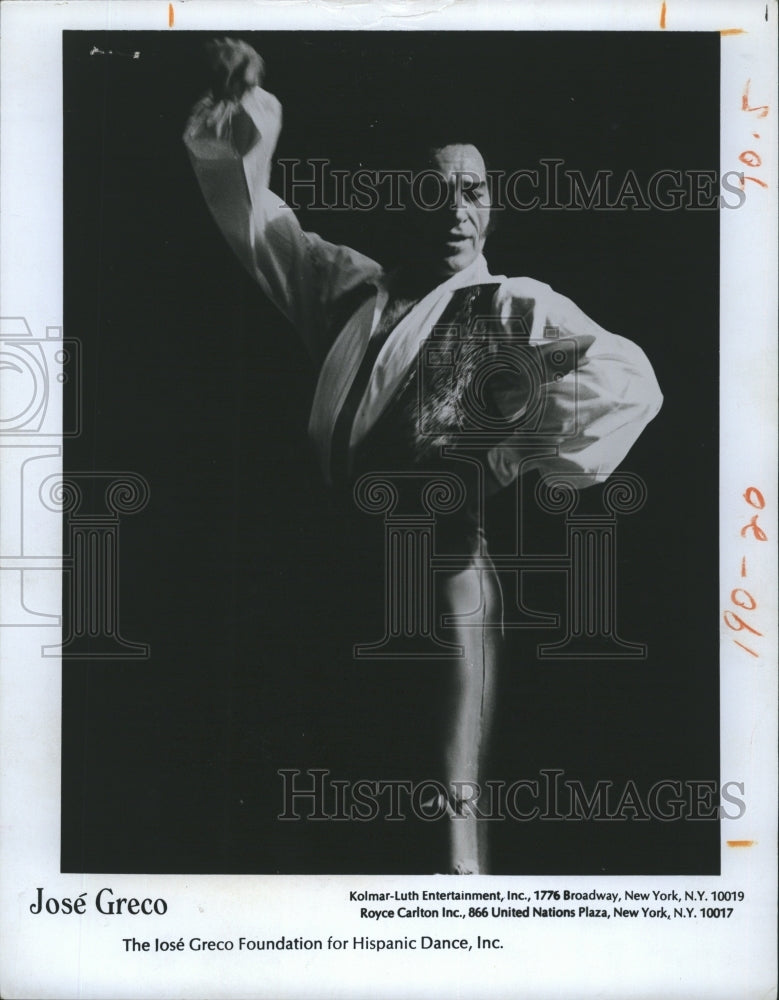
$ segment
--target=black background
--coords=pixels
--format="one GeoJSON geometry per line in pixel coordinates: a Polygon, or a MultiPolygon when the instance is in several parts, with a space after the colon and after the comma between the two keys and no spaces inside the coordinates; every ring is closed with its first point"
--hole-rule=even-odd
{"type": "MultiPolygon", "coordinates": [[[[291,331],[232,257],[202,201],[181,140],[189,108],[204,88],[203,33],[64,33],[64,211],[65,333],[83,343],[83,434],[66,444],[66,470],[134,470],[151,483],[150,506],[121,523],[120,625],[126,638],[151,644],[149,661],[63,661],[62,868],[68,872],[411,872],[435,869],[435,831],[409,823],[281,823],[281,767],[328,768],[334,777],[413,778],[427,777],[428,711],[436,696],[435,671],[351,659],[351,644],[381,637],[382,560],[378,526],[348,527],[318,479],[304,433],[315,378],[291,331]],[[141,58],[88,54],[93,46],[141,58]]],[[[503,212],[486,250],[493,273],[534,276],[570,297],[605,328],[629,337],[646,349],[665,395],[664,407],[624,463],[649,486],[646,507],[620,522],[619,611],[622,637],[649,644],[646,661],[537,662],[535,644],[560,638],[553,630],[515,634],[501,692],[493,777],[537,779],[539,768],[560,768],[589,787],[600,778],[647,788],[660,778],[718,779],[719,735],[717,636],[717,375],[719,251],[717,211],[503,212]]],[[[536,167],[539,157],[559,157],[584,172],[718,169],[719,38],[716,34],[276,32],[244,35],[267,59],[267,87],[281,99],[286,116],[278,156],[326,157],[345,169],[388,162],[428,129],[446,128],[483,146],[492,168],[536,167]]],[[[720,868],[718,822],[496,823],[494,870],[515,873],[714,873],[720,868]]],[[[303,225],[383,259],[398,237],[381,214],[303,212],[303,225]]],[[[557,583],[539,581],[539,607],[561,611],[557,583]]],[[[565,535],[561,520],[552,519],[547,536],[560,552],[565,535]]]]}

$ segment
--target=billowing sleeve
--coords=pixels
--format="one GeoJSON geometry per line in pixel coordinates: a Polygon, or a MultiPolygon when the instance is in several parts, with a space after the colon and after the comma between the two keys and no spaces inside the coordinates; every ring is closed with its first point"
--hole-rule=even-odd
{"type": "Polygon", "coordinates": [[[504,377],[498,405],[505,418],[514,419],[512,434],[489,453],[490,469],[501,486],[532,469],[539,469],[542,475],[562,475],[578,489],[604,481],[620,465],[647,424],[654,418],[662,405],[662,395],[648,358],[637,345],[600,327],[570,300],[531,278],[507,280],[498,293],[496,305],[503,328],[511,330],[519,319],[526,321],[533,377],[523,385],[504,377]]]}
{"type": "Polygon", "coordinates": [[[347,247],[336,246],[301,228],[293,211],[268,188],[273,153],[281,128],[282,115],[279,100],[258,86],[246,92],[240,101],[215,101],[208,95],[195,106],[185,129],[184,141],[202,193],[216,222],[240,261],[298,332],[313,359],[320,362],[327,348],[329,315],[338,299],[357,286],[376,277],[380,269],[376,262],[347,247]]]}

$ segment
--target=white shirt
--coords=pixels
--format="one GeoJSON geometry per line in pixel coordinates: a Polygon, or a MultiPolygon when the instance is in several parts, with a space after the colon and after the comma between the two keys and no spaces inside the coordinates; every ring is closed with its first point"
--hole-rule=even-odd
{"type": "MultiPolygon", "coordinates": [[[[326,478],[329,474],[331,440],[335,422],[387,300],[386,276],[378,263],[349,248],[337,246],[302,230],[292,210],[268,188],[271,160],[281,127],[281,107],[276,98],[258,87],[246,92],[239,105],[202,100],[195,108],[183,136],[196,174],[213,216],[239,259],[299,334],[319,373],[308,429],[326,478]],[[331,312],[345,293],[367,283],[373,290],[330,343],[331,312]]],[[[622,461],[645,426],[657,414],[663,399],[649,361],[637,345],[598,326],[569,299],[534,278],[493,276],[482,256],[425,295],[398,323],[379,352],[352,426],[351,447],[359,443],[373,426],[458,287],[491,282],[500,283],[493,302],[493,312],[507,331],[514,317],[533,311],[530,345],[549,342],[544,330],[556,329],[558,339],[574,343],[578,359],[575,369],[560,379],[546,382],[539,437],[554,444],[553,453],[528,462],[527,439],[510,435],[490,450],[487,458],[492,473],[503,486],[531,467],[548,474],[565,474],[577,488],[604,480],[622,461]]],[[[498,402],[507,414],[515,408],[509,388],[498,402]]]]}

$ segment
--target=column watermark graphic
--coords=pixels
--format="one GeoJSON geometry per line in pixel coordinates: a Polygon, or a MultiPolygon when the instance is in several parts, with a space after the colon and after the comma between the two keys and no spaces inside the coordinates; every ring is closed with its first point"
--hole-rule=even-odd
{"type": "Polygon", "coordinates": [[[150,650],[148,644],[128,641],[121,635],[119,591],[120,565],[120,517],[142,511],[149,499],[149,487],[146,480],[134,473],[75,473],[63,478],[53,476],[43,482],[40,489],[41,502],[47,509],[62,513],[66,526],[63,565],[65,583],[63,607],[63,643],[43,647],[43,656],[84,659],[148,658],[150,650]]]}
{"type": "Polygon", "coordinates": [[[465,501],[465,488],[461,478],[449,473],[407,473],[397,472],[363,475],[355,489],[355,500],[362,512],[384,515],[385,629],[383,637],[376,642],[354,645],[354,658],[407,659],[424,659],[463,655],[462,647],[441,639],[435,622],[434,561],[436,515],[454,513],[465,501]],[[410,492],[411,502],[401,503],[401,493],[407,501],[410,492]]]}
{"type": "Polygon", "coordinates": [[[51,627],[61,629],[62,643],[42,643],[40,655],[66,658],[149,658],[149,644],[124,640],[120,625],[120,518],[143,510],[151,491],[145,478],[134,472],[83,472],[63,471],[63,442],[82,434],[82,349],[78,338],[63,338],[61,326],[47,326],[44,337],[36,337],[24,317],[0,317],[0,377],[2,384],[0,419],[0,454],[4,468],[5,491],[0,511],[0,562],[1,628],[51,627]],[[62,581],[62,602],[53,608],[50,601],[59,599],[60,587],[51,587],[52,573],[62,581]],[[95,491],[103,494],[93,509],[95,491]]]}
{"type": "Polygon", "coordinates": [[[527,472],[558,459],[561,447],[579,434],[578,403],[580,394],[578,361],[588,344],[561,337],[557,327],[544,327],[541,340],[530,342],[534,302],[530,298],[507,327],[493,316],[475,316],[465,325],[455,323],[435,328],[419,350],[415,372],[409,378],[391,419],[407,424],[405,435],[416,451],[417,469],[409,473],[389,468],[364,474],[354,486],[354,503],[363,514],[384,516],[385,634],[380,640],[355,645],[354,658],[461,657],[463,648],[448,642],[442,632],[447,626],[482,628],[555,630],[559,637],[536,645],[538,659],[646,659],[647,643],[624,639],[619,632],[618,531],[621,517],[641,511],[647,499],[647,485],[638,474],[621,470],[598,482],[601,512],[579,511],[582,490],[594,484],[592,475],[543,472],[535,487],[531,511],[518,486],[527,472]],[[500,616],[490,621],[478,607],[471,614],[445,615],[435,607],[436,576],[469,568],[501,575],[503,598],[500,616]],[[484,531],[488,492],[503,467],[512,467],[516,519],[514,545],[487,551],[484,531]],[[559,547],[542,551],[526,549],[526,520],[537,513],[562,520],[559,547]],[[565,598],[560,608],[538,608],[527,594],[534,574],[557,574],[565,583],[565,598]],[[564,378],[571,403],[564,425],[547,421],[551,389],[564,378]],[[453,515],[467,511],[458,531],[473,538],[467,552],[436,544],[453,515]]]}

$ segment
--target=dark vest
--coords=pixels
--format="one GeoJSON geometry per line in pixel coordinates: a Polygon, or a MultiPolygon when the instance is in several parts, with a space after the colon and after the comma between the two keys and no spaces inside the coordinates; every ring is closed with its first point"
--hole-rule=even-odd
{"type": "MultiPolygon", "coordinates": [[[[491,306],[498,283],[489,283],[457,289],[443,314],[420,348],[417,363],[413,364],[371,429],[354,449],[351,466],[351,482],[366,473],[395,472],[433,474],[444,471],[455,474],[465,486],[466,502],[457,512],[437,518],[437,542],[440,551],[471,549],[479,526],[478,493],[478,468],[471,462],[456,459],[457,448],[467,449],[470,432],[479,431],[471,415],[474,411],[468,397],[479,388],[473,383],[485,370],[490,348],[490,327],[495,328],[496,318],[491,315],[491,306]]],[[[527,344],[532,316],[528,316],[516,336],[518,341],[527,344]]],[[[409,503],[419,491],[419,484],[408,480],[409,503]]],[[[482,415],[492,406],[488,397],[481,400],[478,414],[482,415]]],[[[404,481],[399,477],[393,481],[403,491],[404,481]]]]}
{"type": "Polygon", "coordinates": [[[467,396],[474,375],[485,356],[485,340],[473,330],[476,318],[489,318],[491,304],[498,284],[483,284],[457,289],[441,317],[420,348],[417,363],[412,365],[380,416],[355,450],[352,463],[354,474],[377,469],[415,469],[431,471],[441,467],[443,447],[456,445],[469,430],[467,396]]]}

